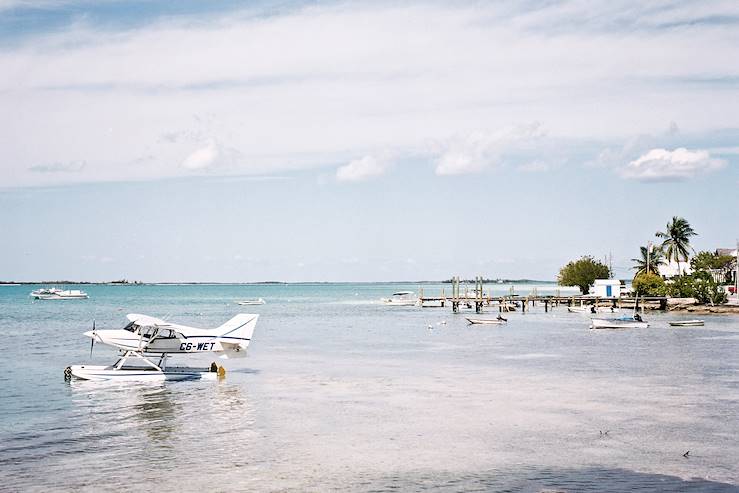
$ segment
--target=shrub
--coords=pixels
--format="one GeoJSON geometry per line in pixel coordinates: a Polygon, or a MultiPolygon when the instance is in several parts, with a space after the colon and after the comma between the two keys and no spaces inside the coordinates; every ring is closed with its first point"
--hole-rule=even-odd
{"type": "Polygon", "coordinates": [[[642,296],[664,296],[666,292],[665,282],[661,277],[653,273],[641,273],[632,281],[632,287],[636,294],[642,296]]]}
{"type": "Polygon", "coordinates": [[[684,276],[678,276],[673,278],[666,286],[666,294],[671,297],[684,298],[693,298],[695,294],[694,290],[693,281],[691,276],[686,275],[684,276]]]}
{"type": "Polygon", "coordinates": [[[693,279],[693,284],[694,296],[700,303],[713,305],[718,304],[722,304],[727,302],[727,295],[721,286],[715,281],[711,275],[705,272],[697,272],[691,276],[693,279]]]}
{"type": "Polygon", "coordinates": [[[694,298],[701,304],[722,304],[727,302],[727,295],[723,289],[713,278],[708,272],[702,271],[698,271],[691,275],[683,276],[676,278],[670,283],[666,285],[666,291],[668,295],[673,297],[694,298]]]}

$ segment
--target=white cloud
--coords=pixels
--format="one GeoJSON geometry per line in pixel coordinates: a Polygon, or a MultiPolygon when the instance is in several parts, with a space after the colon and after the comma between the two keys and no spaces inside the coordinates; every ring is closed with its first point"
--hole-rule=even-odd
{"type": "Polygon", "coordinates": [[[336,172],[336,180],[342,182],[358,182],[379,176],[384,174],[387,168],[387,160],[370,156],[366,156],[362,158],[354,160],[347,164],[338,168],[336,172]]]}
{"type": "MultiPolygon", "coordinates": [[[[181,175],[212,168],[219,173],[263,174],[324,166],[328,162],[349,162],[351,149],[395,149],[413,154],[431,141],[448,143],[436,156],[439,174],[474,172],[499,163],[513,145],[478,129],[501,129],[521,121],[543,121],[550,135],[576,141],[580,139],[623,140],[634,133],[655,133],[669,121],[689,122],[682,132],[695,133],[734,127],[739,108],[735,82],[739,68],[725,61],[739,58],[734,25],[721,19],[731,19],[731,8],[702,1],[700,6],[650,5],[638,1],[599,6],[602,15],[593,16],[590,2],[580,1],[547,4],[540,8],[507,3],[417,4],[368,3],[289,8],[263,16],[250,11],[168,18],[130,28],[109,29],[78,19],[72,26],[41,35],[27,34],[0,46],[0,182],[5,186],[43,185],[79,181],[150,179],[181,175]],[[29,167],[48,162],[88,162],[82,173],[33,173],[29,167]],[[218,145],[188,160],[211,137],[218,145]],[[133,166],[143,156],[150,156],[145,166],[133,166]],[[692,22],[709,17],[717,22],[692,22]]],[[[0,0],[0,6],[22,5],[16,1],[0,0]]]]}
{"type": "Polygon", "coordinates": [[[487,168],[493,167],[499,164],[502,153],[521,145],[544,136],[540,123],[533,123],[528,125],[509,127],[497,132],[473,132],[465,136],[451,139],[437,146],[439,154],[436,160],[436,174],[441,176],[474,173],[480,172],[487,168]]]}
{"type": "Polygon", "coordinates": [[[211,141],[206,145],[189,154],[182,163],[182,167],[191,170],[198,170],[208,168],[214,165],[219,157],[220,154],[219,149],[215,142],[211,141]]]}
{"type": "Polygon", "coordinates": [[[725,166],[727,162],[722,159],[712,158],[709,152],[704,150],[689,150],[685,148],[678,148],[672,151],[660,148],[656,148],[649,151],[619,170],[621,177],[643,181],[664,181],[681,180],[691,178],[700,173],[714,171],[725,166]]]}

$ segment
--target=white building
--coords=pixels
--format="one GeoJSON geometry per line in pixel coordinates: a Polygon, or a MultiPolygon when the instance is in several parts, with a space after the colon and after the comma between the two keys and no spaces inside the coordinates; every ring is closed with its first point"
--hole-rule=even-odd
{"type": "Polygon", "coordinates": [[[669,263],[660,264],[658,267],[659,275],[663,277],[668,279],[680,275],[688,275],[692,273],[692,269],[690,265],[690,260],[684,261],[680,261],[678,271],[678,263],[671,259],[669,263]]]}
{"type": "Polygon", "coordinates": [[[593,287],[589,290],[591,295],[599,297],[620,297],[622,290],[621,281],[617,279],[596,279],[593,287]]]}

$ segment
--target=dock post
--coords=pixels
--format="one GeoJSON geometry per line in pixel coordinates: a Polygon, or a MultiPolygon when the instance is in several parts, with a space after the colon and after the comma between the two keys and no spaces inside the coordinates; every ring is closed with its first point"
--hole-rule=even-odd
{"type": "Polygon", "coordinates": [[[546,300],[544,301],[545,309],[545,313],[549,312],[548,311],[548,302],[549,304],[548,300],[546,300]]]}

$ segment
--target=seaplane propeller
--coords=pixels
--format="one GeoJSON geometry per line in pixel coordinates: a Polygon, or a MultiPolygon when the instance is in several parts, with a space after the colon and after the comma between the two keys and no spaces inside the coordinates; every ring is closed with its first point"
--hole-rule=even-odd
{"type": "Polygon", "coordinates": [[[91,341],[90,354],[90,358],[92,358],[93,350],[95,339],[96,333],[95,320],[93,320],[92,333],[91,341]]]}

